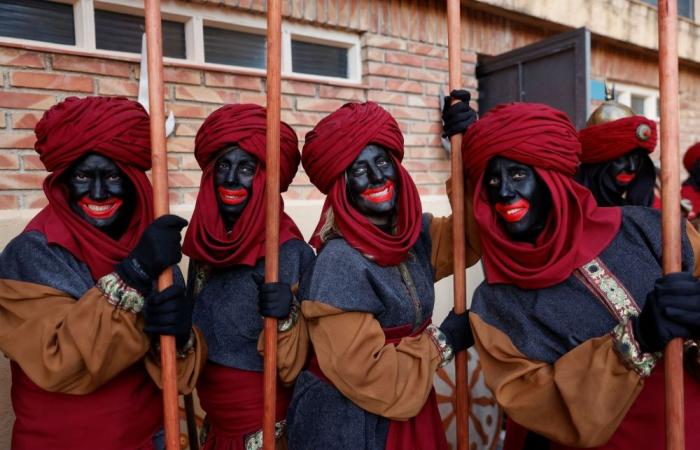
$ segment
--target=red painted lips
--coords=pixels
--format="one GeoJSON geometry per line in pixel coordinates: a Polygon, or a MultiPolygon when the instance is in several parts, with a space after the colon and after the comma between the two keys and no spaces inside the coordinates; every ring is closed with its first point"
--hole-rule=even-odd
{"type": "Polygon", "coordinates": [[[394,184],[391,180],[387,180],[383,185],[375,188],[369,188],[361,193],[362,197],[371,202],[376,203],[380,203],[391,200],[394,194],[394,184]]]}
{"type": "Polygon", "coordinates": [[[616,177],[617,181],[621,184],[628,184],[633,180],[635,179],[636,175],[635,173],[620,172],[616,177]]]}
{"type": "Polygon", "coordinates": [[[248,193],[246,189],[242,188],[232,190],[219,186],[218,191],[220,197],[223,203],[230,205],[237,205],[244,202],[247,197],[248,193]]]}
{"type": "Polygon", "coordinates": [[[527,213],[529,211],[530,205],[528,201],[524,199],[521,199],[509,204],[498,203],[494,206],[496,210],[506,222],[516,222],[522,219],[527,213]]]}
{"type": "Polygon", "coordinates": [[[83,196],[78,202],[78,204],[85,213],[87,215],[95,219],[104,219],[109,218],[115,215],[117,211],[123,204],[123,200],[116,198],[111,198],[104,201],[96,201],[91,199],[87,196],[83,196]]]}

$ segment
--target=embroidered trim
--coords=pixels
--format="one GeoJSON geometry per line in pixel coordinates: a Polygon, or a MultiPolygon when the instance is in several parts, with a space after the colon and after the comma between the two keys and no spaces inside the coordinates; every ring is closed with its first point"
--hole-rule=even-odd
{"type": "Polygon", "coordinates": [[[119,309],[136,313],[140,313],[143,308],[145,301],[143,295],[137,290],[127,284],[115,271],[102,277],[97,281],[96,286],[107,299],[109,303],[119,309]]]}
{"type": "MultiPolygon", "coordinates": [[[[263,448],[263,432],[261,429],[253,433],[245,436],[244,440],[245,450],[259,450],[263,448]]],[[[285,432],[286,428],[286,420],[282,420],[275,423],[275,441],[281,438],[285,432]]]]}
{"type": "Polygon", "coordinates": [[[277,326],[278,332],[282,333],[291,330],[296,324],[298,320],[299,313],[300,307],[298,302],[295,297],[290,308],[290,312],[287,318],[282,320],[278,320],[277,326]]]}
{"type": "Polygon", "coordinates": [[[645,353],[640,350],[639,345],[634,336],[631,320],[626,320],[615,327],[612,332],[614,347],[621,359],[624,365],[629,369],[634,371],[639,375],[644,378],[649,376],[661,356],[661,353],[645,353]]]}
{"type": "MultiPolygon", "coordinates": [[[[397,266],[403,282],[406,287],[413,304],[415,312],[415,318],[413,326],[413,330],[418,329],[420,325],[424,322],[422,305],[419,298],[416,287],[408,267],[404,262],[402,262],[397,266]]],[[[411,249],[408,254],[410,258],[412,254],[412,250],[411,249]]]]}
{"type": "Polygon", "coordinates": [[[620,321],[639,315],[640,309],[631,295],[624,286],[612,273],[599,258],[596,258],[583,266],[579,270],[587,283],[586,283],[611,313],[614,316],[620,321]]]}
{"type": "Polygon", "coordinates": [[[451,345],[449,344],[445,335],[438,327],[433,324],[431,324],[426,327],[426,331],[428,335],[432,340],[440,352],[441,362],[438,367],[440,368],[450,363],[454,357],[454,351],[451,345]]]}

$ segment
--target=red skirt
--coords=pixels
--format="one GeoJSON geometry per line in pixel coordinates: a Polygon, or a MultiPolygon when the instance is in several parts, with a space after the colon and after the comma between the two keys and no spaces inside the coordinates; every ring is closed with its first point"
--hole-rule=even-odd
{"type": "Polygon", "coordinates": [[[17,363],[11,362],[12,378],[11,398],[16,418],[13,430],[12,441],[13,450],[34,450],[38,449],[67,450],[153,450],[152,437],[162,425],[162,397],[160,391],[140,364],[128,368],[92,393],[80,395],[47,392],[35,384],[21,369],[17,363]]]}
{"type": "MultiPolygon", "coordinates": [[[[414,417],[405,421],[389,420],[389,427],[385,446],[385,450],[449,450],[449,448],[438,407],[435,389],[432,388],[426,401],[419,413],[414,417]]],[[[419,336],[432,321],[429,317],[416,331],[412,332],[412,325],[406,325],[383,329],[385,336],[385,343],[397,345],[403,337],[419,336]]],[[[314,356],[308,370],[329,384],[333,384],[322,372],[315,356],[314,356]]]]}
{"type": "MultiPolygon", "coordinates": [[[[263,372],[248,371],[231,368],[216,364],[209,361],[205,366],[199,379],[197,389],[200,403],[210,423],[210,427],[204,447],[205,450],[245,450],[245,438],[262,429],[263,407],[263,372]]],[[[291,389],[278,384],[277,388],[276,411],[276,421],[284,420],[291,397],[291,389]]]]}

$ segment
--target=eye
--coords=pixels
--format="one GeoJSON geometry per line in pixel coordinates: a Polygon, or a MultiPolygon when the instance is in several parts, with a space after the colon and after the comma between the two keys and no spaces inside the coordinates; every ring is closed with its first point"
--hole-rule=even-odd
{"type": "Polygon", "coordinates": [[[352,176],[357,177],[358,177],[362,176],[366,174],[368,169],[365,165],[359,165],[351,168],[350,172],[352,176]]]}
{"type": "Polygon", "coordinates": [[[79,182],[83,182],[88,180],[88,176],[82,173],[76,173],[73,175],[73,179],[79,182]]]}
{"type": "Polygon", "coordinates": [[[256,166],[251,164],[245,164],[240,167],[240,174],[247,175],[254,175],[256,171],[256,166]]]}
{"type": "Polygon", "coordinates": [[[379,168],[383,168],[388,166],[389,165],[389,161],[387,159],[383,158],[379,158],[376,162],[377,167],[379,168]]]}
{"type": "Polygon", "coordinates": [[[528,175],[526,171],[522,170],[518,170],[518,171],[513,172],[512,176],[511,174],[513,180],[516,181],[521,181],[525,179],[528,175]]]}
{"type": "Polygon", "coordinates": [[[500,179],[497,177],[490,177],[489,179],[488,177],[487,184],[490,186],[498,186],[500,183],[500,179]]]}
{"type": "Polygon", "coordinates": [[[218,161],[216,164],[216,169],[219,170],[228,170],[228,169],[230,166],[228,162],[221,160],[223,161],[218,161]]]}
{"type": "Polygon", "coordinates": [[[114,173],[107,176],[107,180],[110,181],[114,182],[121,181],[121,175],[119,174],[114,173]]]}

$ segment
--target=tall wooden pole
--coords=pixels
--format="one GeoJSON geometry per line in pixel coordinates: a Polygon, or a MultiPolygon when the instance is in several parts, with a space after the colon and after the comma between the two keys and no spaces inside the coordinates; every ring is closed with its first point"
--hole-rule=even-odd
{"type": "MultiPolygon", "coordinates": [[[[280,113],[281,77],[281,0],[267,0],[267,101],[266,179],[266,219],[265,252],[265,282],[278,282],[279,250],[279,203],[280,113]]],[[[277,353],[277,319],[266,317],[264,329],[265,348],[264,363],[264,406],[263,429],[263,450],[274,450],[275,444],[276,383],[277,377],[276,365],[277,353]]]]}
{"type": "MultiPolygon", "coordinates": [[[[158,217],[169,213],[169,207],[164,102],[163,91],[162,42],[160,4],[160,0],[145,0],[145,27],[147,44],[150,132],[152,151],[152,174],[154,197],[154,216],[158,217]]],[[[167,450],[179,450],[179,415],[176,366],[176,349],[174,336],[160,336],[165,435],[167,450]]],[[[162,291],[173,284],[172,272],[169,268],[161,274],[158,280],[158,289],[162,291]]]]}
{"type": "MultiPolygon", "coordinates": [[[[661,181],[663,232],[663,273],[677,272],[681,270],[680,180],[679,125],[677,23],[677,0],[659,0],[658,5],[660,106],[661,181]]],[[[684,427],[682,340],[677,337],[667,345],[664,356],[666,392],[666,405],[665,409],[666,425],[666,450],[681,450],[685,448],[684,427]]]]}
{"type": "MultiPolygon", "coordinates": [[[[464,182],[461,152],[462,136],[458,134],[451,137],[451,169],[452,197],[454,272],[454,309],[457,314],[466,311],[466,269],[465,240],[464,182]]],[[[468,391],[467,352],[463,351],[456,354],[455,367],[456,393],[456,416],[457,450],[467,450],[469,443],[469,404],[468,391]]],[[[462,88],[461,67],[461,23],[460,0],[447,0],[448,45],[449,53],[449,84],[450,90],[462,88]]]]}

